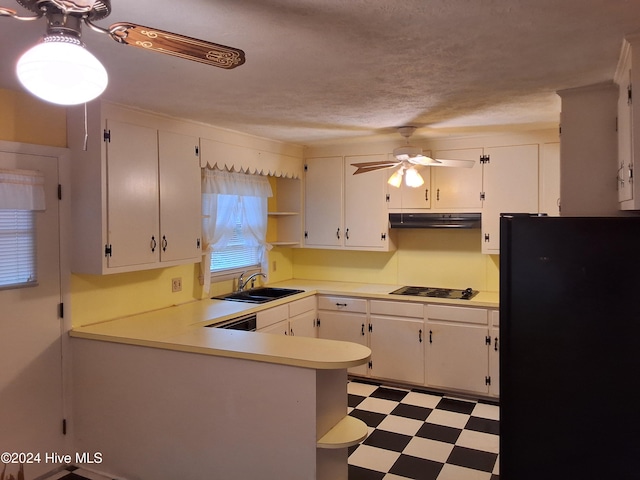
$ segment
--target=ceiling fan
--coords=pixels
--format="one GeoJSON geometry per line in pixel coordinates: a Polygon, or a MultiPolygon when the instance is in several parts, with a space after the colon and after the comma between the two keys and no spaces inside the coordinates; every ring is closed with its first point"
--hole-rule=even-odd
{"type": "Polygon", "coordinates": [[[382,169],[400,167],[389,179],[388,183],[396,187],[399,187],[404,176],[406,184],[411,187],[418,187],[425,182],[415,168],[419,166],[472,168],[475,163],[473,160],[458,160],[436,159],[424,155],[422,148],[415,146],[409,145],[409,138],[415,131],[417,127],[409,126],[398,127],[398,132],[407,140],[405,145],[394,149],[393,155],[396,159],[385,161],[354,163],[350,165],[357,167],[354,175],[382,169]]]}
{"type": "Polygon", "coordinates": [[[245,62],[245,55],[242,50],[174,33],[127,22],[116,23],[105,29],[93,23],[106,17],[111,13],[111,0],[16,0],[19,5],[35,14],[31,16],[22,16],[13,10],[0,6],[0,15],[27,21],[45,18],[47,22],[47,30],[42,42],[25,53],[17,63],[18,78],[27,89],[39,97],[52,102],[67,105],[83,103],[96,97],[107,87],[107,72],[97,59],[85,49],[81,39],[81,28],[83,23],[92,30],[109,36],[118,43],[166,54],[226,69],[238,67],[245,62]],[[54,50],[63,50],[60,58],[53,59],[54,50]],[[72,60],[77,54],[80,58],[76,64],[72,60]],[[86,89],[86,95],[79,95],[81,89],[86,89]]]}

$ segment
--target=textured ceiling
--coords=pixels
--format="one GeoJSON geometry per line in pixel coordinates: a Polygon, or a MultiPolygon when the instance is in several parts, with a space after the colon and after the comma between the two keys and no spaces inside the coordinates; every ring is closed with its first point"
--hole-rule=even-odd
{"type": "MultiPolygon", "coordinates": [[[[246,64],[233,70],[225,70],[121,45],[84,27],[83,38],[89,49],[103,62],[111,78],[103,99],[266,137],[307,145],[328,140],[393,133],[401,125],[419,125],[416,137],[554,126],[558,123],[560,105],[557,90],[612,80],[624,36],[640,30],[640,1],[634,0],[165,0],[112,0],[112,15],[98,23],[105,27],[115,22],[128,21],[167,30],[243,49],[246,53],[246,64]]],[[[46,29],[44,20],[27,22],[0,17],[0,87],[20,90],[12,69],[19,55],[37,41],[46,29]]],[[[0,0],[0,5],[24,12],[13,0],[0,0]]]]}

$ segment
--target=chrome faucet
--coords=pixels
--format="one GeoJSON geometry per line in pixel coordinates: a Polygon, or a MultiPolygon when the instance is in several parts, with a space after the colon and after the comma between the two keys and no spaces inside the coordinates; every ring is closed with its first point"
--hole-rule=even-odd
{"type": "Polygon", "coordinates": [[[242,272],[239,277],[238,280],[238,286],[237,291],[239,292],[243,291],[246,286],[250,281],[253,287],[253,285],[254,280],[255,281],[256,276],[261,276],[266,279],[267,278],[265,274],[260,272],[257,272],[250,275],[245,281],[243,277],[246,272],[242,272]]]}

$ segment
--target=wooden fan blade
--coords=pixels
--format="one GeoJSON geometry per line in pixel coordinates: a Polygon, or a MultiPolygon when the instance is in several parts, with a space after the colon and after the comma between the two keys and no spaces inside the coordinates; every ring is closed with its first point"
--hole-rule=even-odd
{"type": "Polygon", "coordinates": [[[355,167],[356,167],[356,171],[353,173],[354,175],[393,167],[397,166],[401,162],[385,162],[382,161],[378,162],[366,162],[350,164],[355,167]]]}
{"type": "Polygon", "coordinates": [[[115,39],[122,43],[144,49],[150,50],[214,66],[226,69],[232,69],[245,63],[245,54],[242,50],[174,33],[130,23],[121,22],[111,25],[109,29],[115,39]]]}

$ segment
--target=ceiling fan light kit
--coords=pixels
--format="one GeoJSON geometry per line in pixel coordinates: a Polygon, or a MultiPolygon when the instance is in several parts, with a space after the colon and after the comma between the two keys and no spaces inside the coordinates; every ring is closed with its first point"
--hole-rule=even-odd
{"type": "Polygon", "coordinates": [[[36,96],[46,101],[62,105],[74,105],[84,103],[94,99],[103,93],[108,83],[108,75],[104,67],[95,56],[90,53],[79,39],[69,35],[46,35],[42,42],[36,45],[23,54],[16,64],[16,72],[19,80],[26,89],[36,96]]]}
{"type": "Polygon", "coordinates": [[[5,16],[24,21],[37,20],[45,16],[47,23],[47,34],[41,42],[26,52],[17,62],[16,73],[23,86],[32,93],[43,100],[63,105],[73,105],[87,102],[102,94],[108,84],[108,75],[102,64],[88,51],[80,40],[82,22],[92,30],[109,36],[118,43],[128,45],[230,70],[245,63],[245,55],[242,50],[132,23],[119,22],[106,29],[92,23],[111,14],[111,0],[15,0],[22,6],[36,15],[22,16],[13,10],[0,6],[0,17],[5,16]]]}

